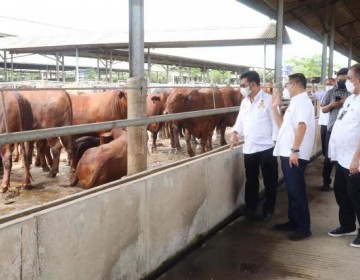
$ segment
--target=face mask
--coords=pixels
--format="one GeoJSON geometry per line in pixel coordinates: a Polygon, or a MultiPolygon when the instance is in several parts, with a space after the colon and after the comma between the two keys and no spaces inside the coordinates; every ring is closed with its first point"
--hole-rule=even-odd
{"type": "Polygon", "coordinates": [[[326,84],[325,89],[326,92],[334,88],[333,87],[332,85],[327,85],[326,84]]]}
{"type": "Polygon", "coordinates": [[[245,88],[241,87],[240,89],[241,93],[245,98],[248,97],[251,92],[249,86],[245,88]]]}
{"type": "Polygon", "coordinates": [[[337,85],[339,89],[346,89],[346,82],[344,81],[337,81],[337,85]]]}
{"type": "Polygon", "coordinates": [[[290,93],[288,89],[286,88],[285,87],[282,93],[283,100],[284,99],[290,99],[291,97],[290,98],[290,93]]]}
{"type": "Polygon", "coordinates": [[[351,93],[353,93],[355,88],[354,83],[350,82],[348,79],[345,84],[346,86],[347,91],[351,93]]]}

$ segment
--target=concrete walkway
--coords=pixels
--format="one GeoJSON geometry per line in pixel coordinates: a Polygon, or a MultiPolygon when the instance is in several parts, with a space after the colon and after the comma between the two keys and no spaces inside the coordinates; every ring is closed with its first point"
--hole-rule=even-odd
{"type": "Polygon", "coordinates": [[[322,155],[307,166],[306,176],[312,223],[312,237],[302,241],[290,241],[287,237],[288,233],[273,230],[274,224],[287,221],[287,198],[285,189],[281,188],[278,194],[278,201],[275,214],[269,222],[262,222],[241,217],[218,233],[199,249],[194,251],[161,276],[158,280],[167,280],[190,279],[203,280],[274,279],[323,279],[329,280],[334,279],[351,280],[360,279],[360,249],[348,246],[355,237],[350,236],[335,238],[327,235],[327,231],[338,226],[338,207],[335,200],[333,191],[329,192],[319,191],[322,184],[322,155]]]}

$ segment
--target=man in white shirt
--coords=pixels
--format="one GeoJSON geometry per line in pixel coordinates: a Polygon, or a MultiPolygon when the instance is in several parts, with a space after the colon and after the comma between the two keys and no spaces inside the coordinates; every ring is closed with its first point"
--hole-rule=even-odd
{"type": "Polygon", "coordinates": [[[294,231],[289,237],[290,240],[295,241],[301,240],[311,236],[310,225],[310,216],[306,191],[306,187],[304,173],[310,158],[314,143],[315,135],[315,118],[313,105],[307,94],[306,89],[307,80],[302,73],[289,75],[289,81],[286,83],[284,91],[288,91],[290,96],[290,103],[283,118],[278,109],[280,102],[280,94],[274,94],[272,107],[275,120],[280,128],[276,144],[274,150],[274,156],[280,156],[282,169],[288,194],[288,222],[275,225],[275,229],[283,231],[294,231]]]}
{"type": "Polygon", "coordinates": [[[334,184],[334,191],[336,200],[339,206],[339,217],[340,227],[328,232],[331,237],[338,237],[348,235],[358,235],[351,244],[352,247],[360,248],[360,230],[356,233],[356,218],[360,223],[360,171],[359,167],[360,163],[360,64],[355,64],[349,70],[347,75],[346,88],[351,94],[345,101],[338,114],[337,118],[333,127],[329,143],[329,156],[331,160],[336,162],[336,168],[334,184]]]}
{"type": "Polygon", "coordinates": [[[278,168],[277,159],[273,155],[274,142],[277,137],[278,128],[273,118],[271,106],[272,96],[260,89],[260,78],[258,73],[254,71],[248,71],[240,76],[240,90],[244,97],[241,103],[239,112],[231,137],[231,148],[238,144],[239,137],[244,137],[244,142],[243,149],[246,179],[245,188],[245,202],[246,206],[245,211],[245,215],[254,215],[256,210],[259,196],[259,166],[261,168],[265,190],[265,200],[263,206],[261,220],[268,221],[273,213],[275,207],[278,182],[278,168]]]}

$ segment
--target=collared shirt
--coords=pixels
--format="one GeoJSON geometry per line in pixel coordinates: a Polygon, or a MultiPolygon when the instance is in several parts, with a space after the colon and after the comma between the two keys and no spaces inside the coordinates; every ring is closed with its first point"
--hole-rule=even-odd
{"type": "Polygon", "coordinates": [[[329,143],[328,155],[332,161],[337,161],[344,168],[349,169],[352,159],[359,144],[360,138],[360,95],[356,96],[357,95],[353,94],[346,99],[335,123],[332,132],[329,143]]]}
{"type": "Polygon", "coordinates": [[[233,127],[232,131],[236,131],[239,135],[244,137],[243,154],[249,154],[259,152],[272,148],[274,146],[274,142],[277,138],[278,128],[274,120],[271,107],[272,100],[272,96],[261,90],[260,90],[254,98],[254,102],[251,102],[250,97],[245,97],[241,103],[239,113],[237,117],[235,125],[233,127]]]}
{"type": "MultiPolygon", "coordinates": [[[[321,107],[320,108],[318,123],[320,125],[322,125],[327,126],[329,121],[329,112],[327,113],[323,113],[321,107]]],[[[325,90],[319,90],[315,92],[314,91],[313,95],[315,98],[321,102],[323,101],[325,96],[326,96],[327,91],[325,90]]]]}
{"type": "Polygon", "coordinates": [[[310,160],[311,155],[315,138],[315,121],[314,108],[312,103],[306,92],[304,92],[291,98],[289,106],[286,111],[283,118],[283,122],[280,128],[278,138],[274,150],[274,156],[278,156],[289,157],[291,152],[291,148],[295,148],[293,147],[295,136],[295,132],[298,124],[302,122],[306,124],[306,129],[304,137],[300,145],[299,149],[300,151],[298,155],[300,159],[310,160]]]}
{"type": "MultiPolygon", "coordinates": [[[[321,107],[326,106],[332,102],[334,101],[336,96],[345,97],[345,98],[351,95],[352,94],[345,89],[339,89],[338,87],[334,87],[334,88],[328,91],[321,103],[321,107]]],[[[329,113],[329,118],[327,128],[328,131],[331,131],[336,120],[339,112],[341,108],[341,106],[339,107],[333,108],[329,113]]]]}

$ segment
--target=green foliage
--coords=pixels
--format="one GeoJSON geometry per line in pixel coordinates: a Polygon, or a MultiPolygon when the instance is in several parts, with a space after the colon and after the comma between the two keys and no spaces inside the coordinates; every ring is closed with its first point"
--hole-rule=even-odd
{"type": "MultiPolygon", "coordinates": [[[[322,56],[320,54],[316,54],[314,55],[306,58],[300,57],[295,57],[290,59],[286,61],[285,62],[286,65],[290,65],[292,66],[292,70],[290,74],[297,73],[303,73],[307,78],[316,77],[320,77],[321,75],[322,56]]],[[[334,64],[334,71],[335,69],[339,69],[342,67],[338,67],[340,66],[334,64]]],[[[328,66],[327,64],[327,68],[328,70],[328,66]]],[[[327,69],[326,72],[327,74],[327,69]]]]}
{"type": "Polygon", "coordinates": [[[229,71],[210,70],[209,71],[210,82],[213,84],[225,84],[229,83],[232,75],[230,71],[229,71]]]}

